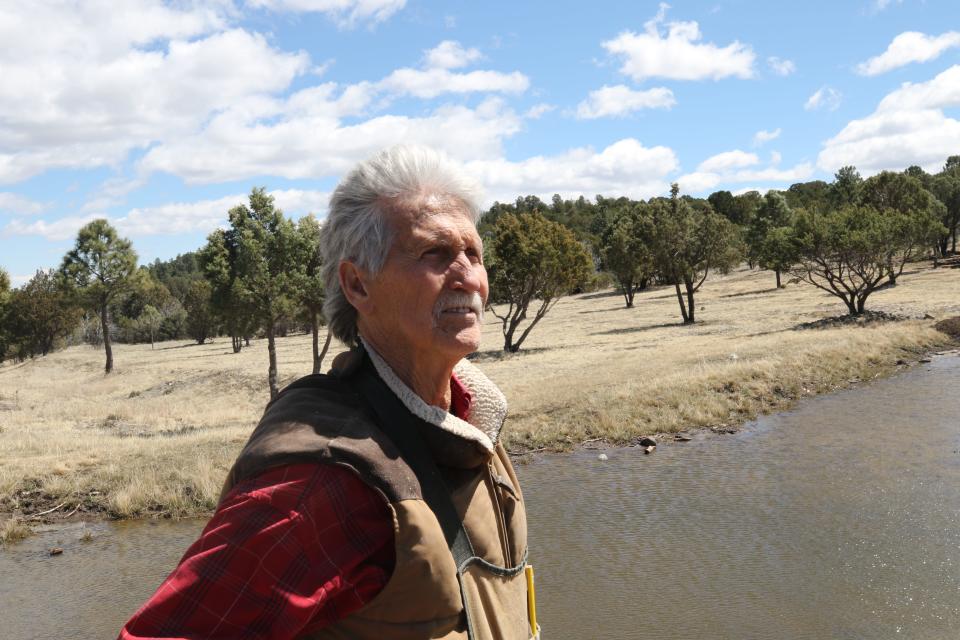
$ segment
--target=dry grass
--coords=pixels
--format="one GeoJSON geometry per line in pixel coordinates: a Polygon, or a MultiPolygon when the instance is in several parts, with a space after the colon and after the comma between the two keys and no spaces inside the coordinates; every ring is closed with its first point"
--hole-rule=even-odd
{"type": "MultiPolygon", "coordinates": [[[[797,324],[843,313],[839,302],[800,283],[775,291],[772,274],[741,271],[708,280],[698,300],[698,324],[681,326],[676,300],[670,288],[639,293],[634,309],[624,309],[622,298],[612,291],[564,298],[531,335],[520,354],[504,357],[498,350],[502,340],[493,317],[485,328],[485,348],[476,361],[504,390],[513,407],[506,440],[513,449],[567,448],[594,436],[622,444],[640,435],[740,422],[759,413],[784,407],[798,397],[869,379],[894,369],[897,359],[908,360],[949,340],[924,320],[802,331],[792,330],[797,324]]],[[[113,517],[186,516],[209,512],[215,505],[223,478],[267,401],[265,340],[233,355],[228,338],[209,344],[163,343],[153,350],[147,345],[118,345],[115,349],[116,371],[108,377],[102,373],[102,351],[80,346],[28,363],[0,365],[0,512],[34,513],[63,504],[54,514],[99,512],[113,517]]],[[[918,267],[896,287],[875,293],[868,307],[911,317],[960,315],[960,271],[918,267]]],[[[278,340],[280,371],[285,382],[311,370],[309,335],[278,340]]]]}
{"type": "Polygon", "coordinates": [[[7,519],[0,525],[0,545],[16,542],[29,536],[31,532],[30,528],[19,518],[14,516],[7,519]]]}

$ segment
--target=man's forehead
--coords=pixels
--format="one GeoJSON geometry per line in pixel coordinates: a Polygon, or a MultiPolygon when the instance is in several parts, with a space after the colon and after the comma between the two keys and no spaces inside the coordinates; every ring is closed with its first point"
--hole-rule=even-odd
{"type": "Polygon", "coordinates": [[[401,226],[411,229],[422,227],[444,226],[448,222],[455,222],[457,227],[465,224],[475,228],[473,217],[467,206],[457,198],[440,194],[427,194],[395,201],[391,203],[389,217],[395,226],[401,226]]]}

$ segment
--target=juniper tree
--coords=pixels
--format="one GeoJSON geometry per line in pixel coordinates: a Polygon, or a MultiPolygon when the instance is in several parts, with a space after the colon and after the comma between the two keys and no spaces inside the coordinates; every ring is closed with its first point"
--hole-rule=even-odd
{"type": "Polygon", "coordinates": [[[743,252],[736,226],[726,218],[712,211],[709,206],[694,207],[679,195],[678,184],[672,184],[670,200],[658,199],[651,202],[653,217],[652,238],[653,256],[657,271],[663,282],[674,285],[684,324],[695,322],[695,294],[700,288],[712,270],[726,271],[739,261],[743,252]]]}
{"type": "Polygon", "coordinates": [[[892,270],[901,271],[910,252],[909,245],[922,245],[942,231],[942,225],[928,212],[901,213],[894,210],[881,211],[872,206],[860,205],[822,212],[799,210],[793,227],[798,259],[791,272],[804,281],[842,300],[851,316],[862,314],[868,297],[888,279],[892,270]]]}
{"type": "Polygon", "coordinates": [[[633,307],[636,292],[644,289],[653,271],[653,257],[649,246],[652,229],[652,221],[643,204],[628,201],[619,206],[611,216],[611,220],[602,233],[600,243],[600,253],[602,268],[612,274],[620,288],[627,308],[633,307]]]}
{"type": "Polygon", "coordinates": [[[490,302],[502,305],[502,315],[491,304],[490,311],[501,321],[505,352],[517,352],[532,330],[561,297],[567,294],[587,279],[593,267],[589,253],[568,229],[535,212],[514,214],[509,213],[499,216],[492,230],[492,239],[487,248],[491,287],[490,302]],[[521,324],[529,319],[529,323],[520,331],[521,324]],[[527,318],[532,306],[533,317],[527,318]]]}
{"type": "Polygon", "coordinates": [[[310,322],[312,338],[313,373],[320,373],[323,359],[328,351],[332,336],[328,329],[322,350],[319,344],[319,328],[323,323],[322,309],[324,301],[324,284],[322,272],[322,259],[319,245],[321,229],[320,223],[311,214],[300,219],[298,223],[298,231],[301,237],[305,258],[303,265],[303,281],[300,300],[310,322]]]}

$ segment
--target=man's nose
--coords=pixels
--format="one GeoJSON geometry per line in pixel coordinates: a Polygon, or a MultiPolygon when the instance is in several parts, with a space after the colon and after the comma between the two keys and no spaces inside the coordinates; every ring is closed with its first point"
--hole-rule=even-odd
{"type": "Polygon", "coordinates": [[[450,271],[454,288],[461,289],[468,292],[480,291],[481,287],[480,264],[472,262],[465,252],[460,252],[451,264],[450,271]]]}

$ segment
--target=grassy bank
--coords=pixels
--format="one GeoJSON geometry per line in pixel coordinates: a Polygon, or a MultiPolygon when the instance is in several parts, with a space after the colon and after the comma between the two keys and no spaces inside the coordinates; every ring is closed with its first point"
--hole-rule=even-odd
{"type": "MultiPolygon", "coordinates": [[[[680,325],[676,299],[671,288],[638,293],[634,309],[624,309],[622,298],[612,290],[562,299],[525,343],[523,353],[503,357],[499,327],[491,316],[477,364],[505,390],[512,407],[505,439],[511,450],[567,449],[593,437],[622,444],[644,435],[723,425],[732,427],[760,413],[781,409],[800,397],[875,378],[950,342],[924,314],[940,319],[960,314],[960,271],[919,266],[896,287],[875,293],[867,307],[916,320],[801,330],[799,325],[843,313],[840,303],[812,288],[794,283],[781,290],[772,289],[773,275],[742,270],[708,280],[698,300],[698,324],[680,325]]],[[[115,373],[103,376],[102,351],[78,346],[32,362],[0,365],[0,512],[25,517],[56,507],[46,518],[95,513],[111,517],[186,516],[208,513],[214,507],[224,475],[267,401],[265,341],[258,341],[240,354],[232,354],[228,338],[208,344],[117,345],[115,373]]],[[[277,341],[281,375],[286,382],[310,371],[310,336],[295,336],[277,341]]]]}

